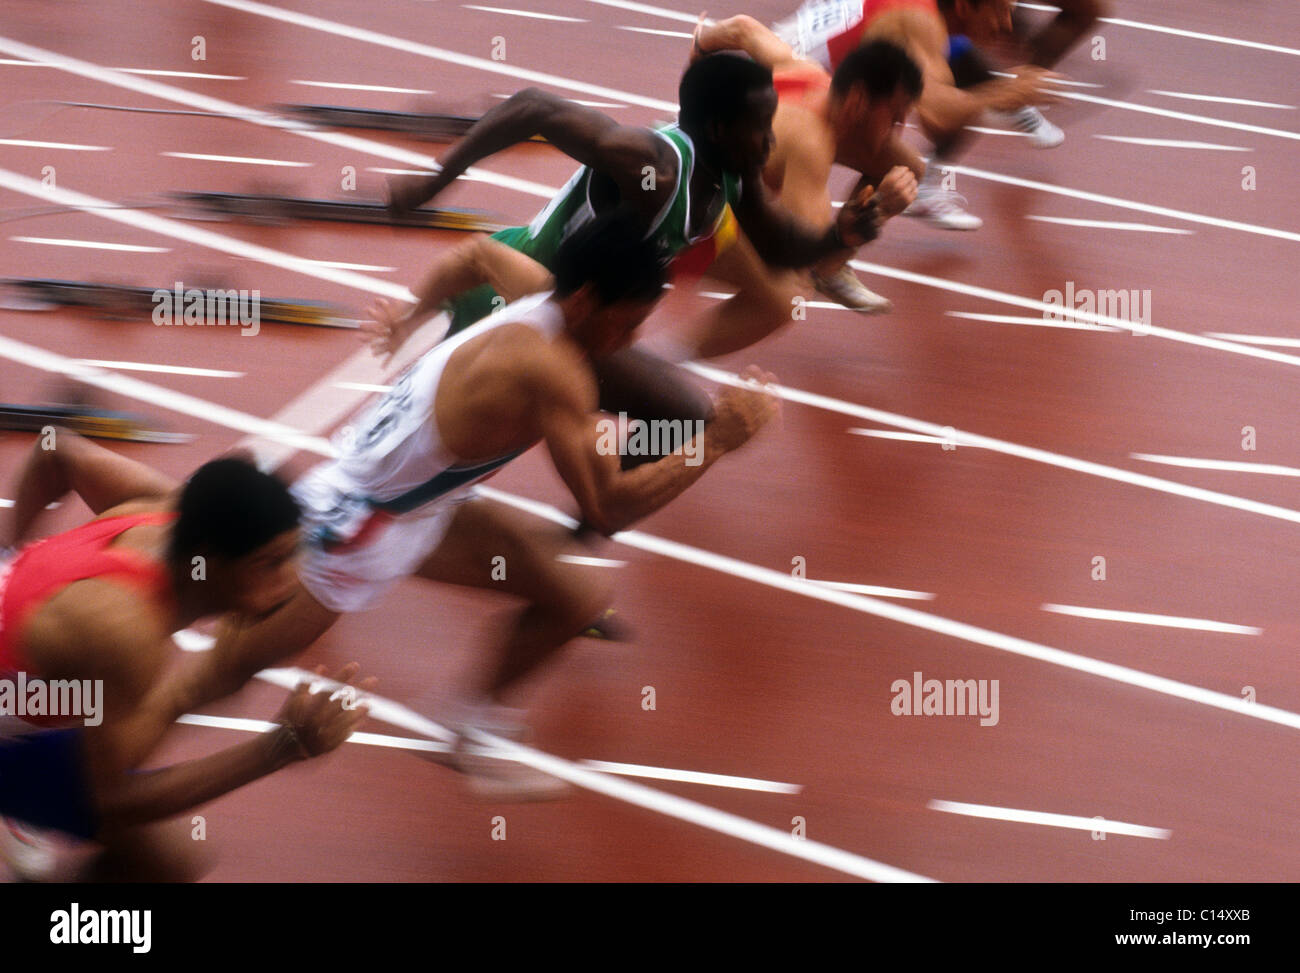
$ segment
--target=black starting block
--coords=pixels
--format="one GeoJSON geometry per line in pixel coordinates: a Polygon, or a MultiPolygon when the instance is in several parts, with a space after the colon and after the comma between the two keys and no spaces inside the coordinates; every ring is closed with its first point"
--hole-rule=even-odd
{"type": "MultiPolygon", "coordinates": [[[[451,141],[464,135],[478,121],[478,117],[447,114],[432,114],[323,105],[284,104],[275,106],[276,111],[298,117],[324,126],[400,132],[433,141],[451,141]]],[[[533,135],[529,141],[547,142],[542,135],[533,135]]]]}
{"type": "Polygon", "coordinates": [[[281,223],[293,220],[315,220],[495,233],[505,226],[489,219],[486,214],[465,209],[418,209],[396,214],[382,202],[321,200],[262,194],[242,194],[218,192],[185,192],[172,194],[173,198],[186,209],[213,218],[240,219],[263,223],[281,223]]]}
{"type": "Polygon", "coordinates": [[[193,440],[193,435],[148,429],[145,424],[148,420],[134,414],[79,406],[30,406],[0,403],[0,430],[38,433],[47,426],[62,426],[87,437],[124,441],[154,443],[182,443],[193,440]]]}
{"type": "MultiPolygon", "coordinates": [[[[171,287],[153,288],[48,279],[13,278],[0,281],[4,293],[0,297],[0,307],[13,310],[47,310],[59,307],[82,307],[96,310],[107,316],[123,318],[152,315],[155,307],[154,294],[159,290],[174,293],[171,287]]],[[[358,322],[345,316],[340,309],[324,303],[259,298],[259,323],[279,323],[356,329],[358,322]]]]}

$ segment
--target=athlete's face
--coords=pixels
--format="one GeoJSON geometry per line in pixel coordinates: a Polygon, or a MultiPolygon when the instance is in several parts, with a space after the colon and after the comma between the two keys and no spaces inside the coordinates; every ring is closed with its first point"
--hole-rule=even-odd
{"type": "Polygon", "coordinates": [[[750,92],[745,110],[740,117],[728,124],[717,124],[714,130],[716,146],[723,169],[734,172],[751,172],[764,166],[771,152],[774,142],[772,124],[777,106],[776,90],[770,86],[750,92]]]}
{"type": "Polygon", "coordinates": [[[849,137],[860,151],[871,157],[880,152],[887,140],[901,128],[907,115],[915,102],[904,88],[899,88],[888,98],[871,98],[861,86],[851,89],[844,103],[844,115],[849,137]]]}
{"type": "Polygon", "coordinates": [[[235,610],[256,617],[267,614],[289,599],[297,583],[296,558],[299,550],[300,532],[295,528],[279,535],[271,541],[247,555],[232,562],[231,571],[236,584],[233,596],[235,610]]]}

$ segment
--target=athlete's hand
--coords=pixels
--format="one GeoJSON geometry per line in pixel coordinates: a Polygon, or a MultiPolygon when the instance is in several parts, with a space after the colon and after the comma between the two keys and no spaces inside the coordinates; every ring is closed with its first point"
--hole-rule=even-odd
{"type": "Polygon", "coordinates": [[[368,319],[361,322],[359,329],[361,339],[369,344],[371,351],[386,366],[408,336],[406,313],[397,302],[380,299],[367,309],[368,319]]]}
{"type": "Polygon", "coordinates": [[[917,192],[917,181],[912,170],[905,166],[895,166],[884,177],[874,195],[882,219],[888,219],[903,212],[915,200],[917,192]]]}
{"type": "Polygon", "coordinates": [[[853,197],[845,202],[837,214],[836,223],[840,242],[850,248],[856,248],[876,238],[885,217],[877,200],[874,187],[868,185],[853,197]]]}
{"type": "Polygon", "coordinates": [[[403,175],[389,178],[387,185],[388,189],[388,209],[395,214],[407,214],[435,195],[438,190],[434,175],[403,175]]]}
{"type": "MultiPolygon", "coordinates": [[[[303,758],[318,756],[333,750],[346,741],[356,727],[368,715],[368,707],[361,701],[361,693],[373,690],[378,680],[371,676],[351,685],[359,667],[356,663],[348,663],[334,675],[333,681],[342,684],[341,688],[312,693],[309,681],[300,682],[281,710],[276,722],[289,730],[300,748],[298,755],[303,758]]],[[[315,675],[322,676],[326,668],[319,666],[315,675]]]]}
{"type": "Polygon", "coordinates": [[[1059,99],[1050,87],[1050,81],[1062,77],[1058,73],[1033,65],[1025,65],[1013,69],[1014,77],[997,86],[990,104],[993,109],[1000,111],[1015,111],[1027,106],[1051,104],[1059,99]]]}
{"type": "Polygon", "coordinates": [[[730,452],[745,444],[765,425],[779,414],[779,401],[763,387],[777,382],[775,376],[751,365],[740,376],[747,381],[744,387],[727,386],[714,399],[714,416],[706,428],[714,443],[725,452],[730,452]]]}

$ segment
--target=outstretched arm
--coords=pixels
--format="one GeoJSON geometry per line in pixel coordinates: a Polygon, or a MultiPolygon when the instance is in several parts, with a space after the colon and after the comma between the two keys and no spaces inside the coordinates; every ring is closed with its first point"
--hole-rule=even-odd
{"type": "Polygon", "coordinates": [[[52,427],[38,438],[19,474],[14,505],[4,543],[15,547],[27,540],[37,518],[48,504],[74,491],[97,514],[130,501],[159,499],[172,493],[179,486],[174,480],[145,465],[118,455],[67,429],[52,427]]]}
{"type": "Polygon", "coordinates": [[[410,209],[437,195],[476,162],[538,134],[576,161],[610,177],[617,184],[624,200],[644,210],[648,218],[658,212],[676,179],[676,158],[669,146],[648,129],[618,124],[604,114],[534,87],[519,92],[487,112],[442,159],[440,172],[428,177],[414,177],[391,184],[391,204],[398,209],[410,209]],[[647,165],[655,171],[654,190],[641,190],[647,165]]]}
{"type": "MultiPolygon", "coordinates": [[[[555,368],[544,371],[538,401],[540,429],[557,471],[576,499],[586,522],[603,534],[611,535],[664,506],[694,483],[722,456],[740,447],[777,413],[776,399],[755,389],[727,388],[715,399],[714,418],[691,439],[687,429],[684,447],[662,459],[623,470],[611,421],[594,412],[595,403],[576,390],[568,372],[555,368]]],[[[746,376],[766,382],[773,379],[755,369],[746,376]]]]}

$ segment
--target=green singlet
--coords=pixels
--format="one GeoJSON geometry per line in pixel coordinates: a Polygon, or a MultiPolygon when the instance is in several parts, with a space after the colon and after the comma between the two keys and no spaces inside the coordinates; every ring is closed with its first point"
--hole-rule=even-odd
{"type": "MultiPolygon", "coordinates": [[[[732,173],[723,173],[722,191],[726,205],[720,207],[717,216],[703,233],[693,238],[688,236],[691,214],[690,183],[695,161],[695,147],[690,137],[674,124],[655,132],[674,149],[679,161],[673,196],[658,215],[648,235],[654,237],[664,263],[668,264],[681,252],[711,238],[726,222],[730,207],[734,207],[740,197],[740,178],[732,173]]],[[[583,166],[528,226],[507,228],[492,235],[494,239],[533,258],[549,269],[553,269],[553,259],[561,243],[570,232],[595,217],[591,196],[592,169],[583,166]]],[[[446,303],[453,319],[447,335],[454,334],[506,305],[489,284],[465,292],[446,303]]]]}

